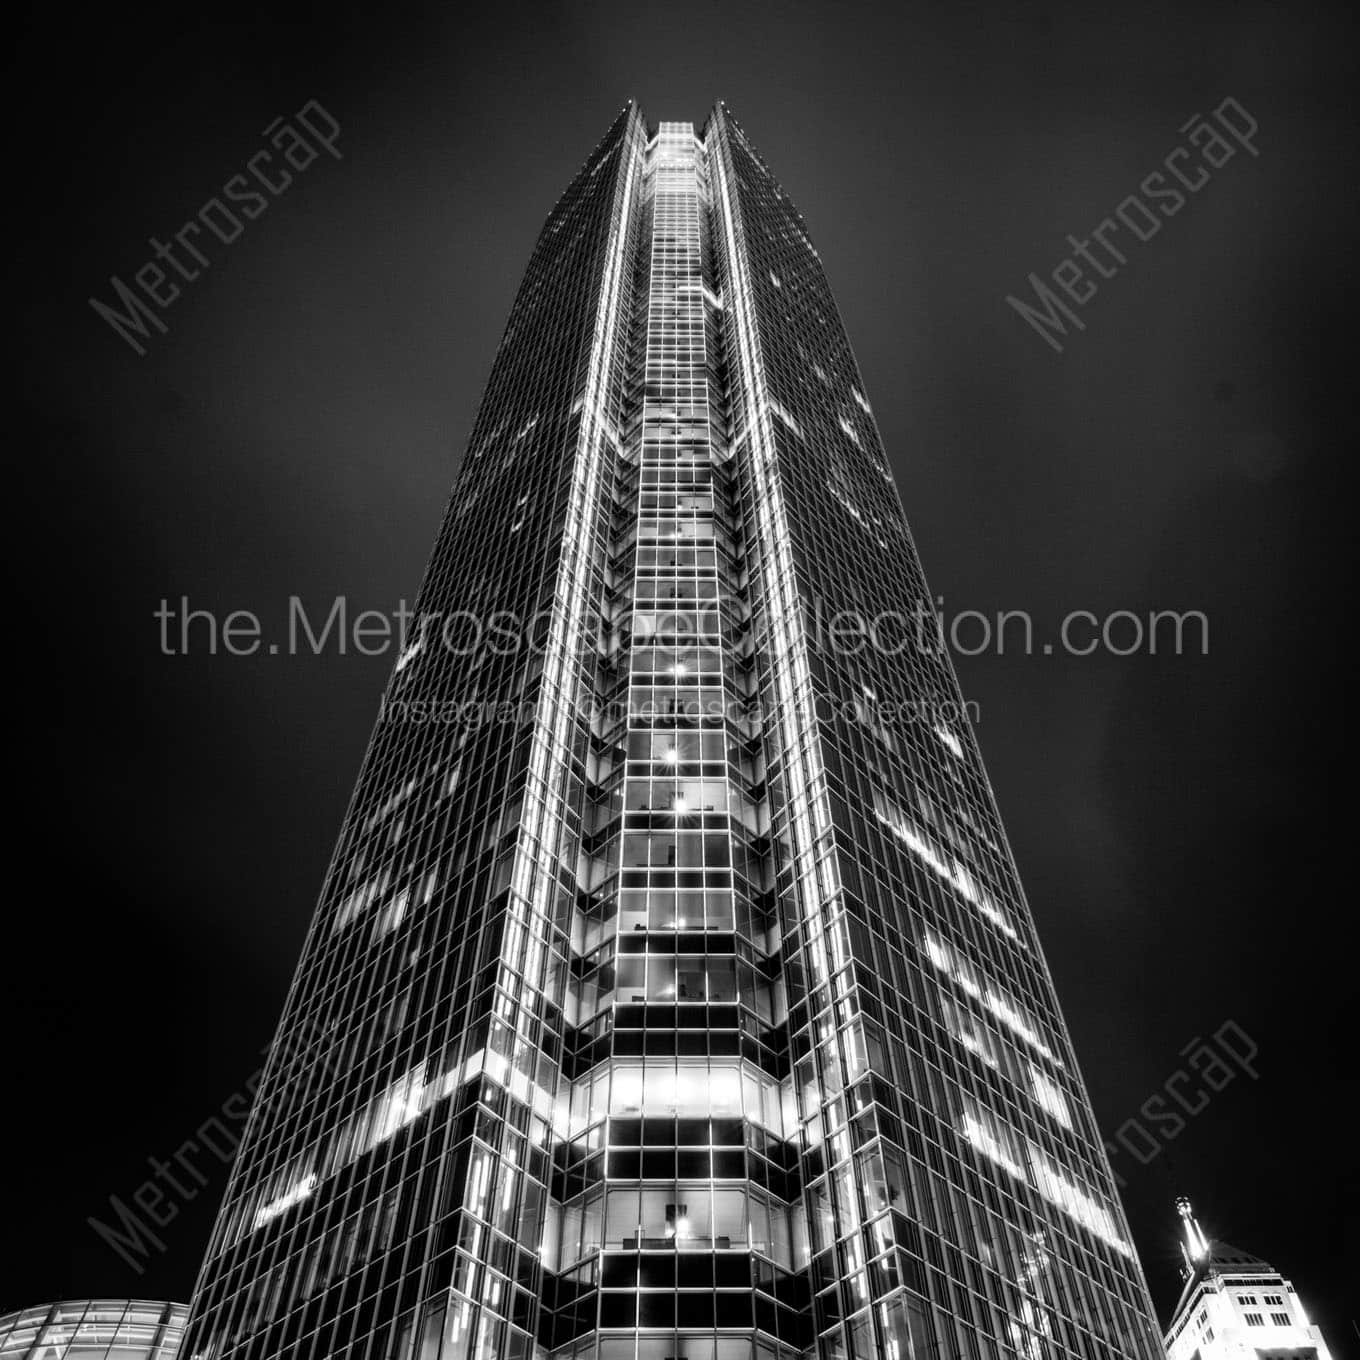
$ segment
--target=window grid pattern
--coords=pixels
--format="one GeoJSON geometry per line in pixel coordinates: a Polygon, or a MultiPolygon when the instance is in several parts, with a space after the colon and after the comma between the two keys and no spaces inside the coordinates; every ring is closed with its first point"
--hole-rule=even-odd
{"type": "Polygon", "coordinates": [[[856,1360],[1149,1357],[1160,1354],[1145,1287],[984,769],[967,723],[933,715],[963,707],[948,658],[931,650],[834,647],[810,615],[904,613],[930,598],[851,350],[803,220],[721,104],[702,133],[625,109],[549,216],[520,287],[417,602],[419,628],[398,657],[198,1284],[185,1353],[193,1360],[346,1357],[362,1360],[856,1360]],[[495,615],[537,621],[530,648],[496,649],[476,624],[495,615]],[[528,721],[477,721],[478,705],[511,703],[528,721]],[[927,717],[895,722],[882,705],[908,699],[927,717]]]}
{"type": "MultiPolygon", "coordinates": [[[[1157,1355],[1150,1304],[981,761],[968,726],[932,716],[963,709],[946,655],[929,649],[832,646],[824,631],[803,641],[816,711],[821,780],[814,792],[830,804],[835,873],[822,895],[850,939],[829,986],[806,910],[792,919],[784,948],[795,1093],[804,1139],[815,1325],[822,1354],[1157,1355]],[[919,720],[892,724],[879,715],[884,705],[914,700],[919,720]],[[867,1185],[887,1187],[880,1203],[863,1194],[867,1185]],[[905,1152],[905,1177],[893,1170],[905,1152]]],[[[731,185],[733,246],[720,277],[745,276],[756,343],[733,348],[760,369],[753,385],[771,418],[786,535],[803,612],[873,618],[931,602],[854,361],[818,256],[797,211],[730,115],[720,105],[706,135],[731,185]]],[[[771,753],[771,809],[777,853],[796,836],[783,836],[771,753]]],[[[780,905],[796,902],[790,854],[781,853],[780,905]]],[[[770,711],[785,711],[770,674],[770,711]]],[[[753,592],[752,610],[780,607],[753,592]]]]}

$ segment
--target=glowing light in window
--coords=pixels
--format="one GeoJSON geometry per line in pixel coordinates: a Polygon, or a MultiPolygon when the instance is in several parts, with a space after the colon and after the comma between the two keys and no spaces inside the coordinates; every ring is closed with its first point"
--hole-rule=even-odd
{"type": "Polygon", "coordinates": [[[319,1179],[314,1173],[308,1175],[296,1185],[260,1209],[255,1218],[254,1227],[258,1228],[271,1221],[295,1205],[311,1195],[319,1179]]]}
{"type": "Polygon", "coordinates": [[[1134,1258],[1133,1246],[1119,1236],[1114,1215],[1063,1175],[1034,1144],[1028,1143],[1027,1147],[1034,1184],[1047,1199],[1093,1234],[1124,1255],[1134,1258]]]}
{"type": "Polygon", "coordinates": [[[863,526],[867,526],[868,522],[859,508],[832,479],[828,478],[826,482],[826,486],[833,496],[852,517],[863,526]]]}
{"type": "Polygon", "coordinates": [[[386,1140],[421,1114],[429,1102],[428,1098],[434,1091],[424,1085],[425,1064],[421,1063],[397,1082],[379,1097],[369,1142],[370,1146],[386,1140]]]}
{"type": "Polygon", "coordinates": [[[1062,1064],[1019,1010],[989,979],[984,986],[977,981],[974,968],[969,961],[954,956],[949,949],[932,935],[926,934],[924,944],[926,955],[937,969],[946,975],[969,996],[978,1001],[996,1018],[1043,1056],[1060,1068],[1062,1064]]]}
{"type": "Polygon", "coordinates": [[[778,401],[770,397],[766,399],[766,404],[770,412],[777,418],[795,435],[801,437],[801,429],[796,420],[778,401]]]}
{"type": "Polygon", "coordinates": [[[965,1115],[962,1122],[962,1133],[967,1141],[995,1163],[1020,1180],[1027,1179],[1024,1168],[1020,1163],[1009,1156],[996,1136],[971,1115],[965,1115]]]}
{"type": "Polygon", "coordinates": [[[934,731],[944,745],[958,758],[962,758],[964,754],[962,745],[956,736],[946,728],[936,724],[934,731]]]}
{"type": "Polygon", "coordinates": [[[1036,1101],[1043,1109],[1065,1127],[1072,1128],[1071,1119],[1066,1100],[1059,1088],[1034,1066],[1030,1064],[1029,1073],[1031,1084],[1036,1101]]]}
{"type": "Polygon", "coordinates": [[[876,791],[874,799],[876,817],[923,862],[1010,939],[1020,944],[1019,936],[995,902],[975,881],[967,869],[956,858],[947,860],[928,840],[876,791]]]}
{"type": "Polygon", "coordinates": [[[1033,1143],[1025,1140],[1023,1154],[1012,1131],[990,1114],[980,1111],[965,1111],[958,1128],[963,1138],[990,1160],[1016,1178],[1032,1185],[1050,1202],[1092,1234],[1127,1256],[1133,1257],[1132,1246],[1120,1236],[1114,1214],[1073,1182],[1033,1143]]]}
{"type": "Polygon", "coordinates": [[[985,995],[985,1004],[994,1015],[1044,1056],[1053,1058],[1051,1051],[1040,1039],[1037,1033],[1024,1019],[1008,998],[994,990],[989,988],[985,995]]]}

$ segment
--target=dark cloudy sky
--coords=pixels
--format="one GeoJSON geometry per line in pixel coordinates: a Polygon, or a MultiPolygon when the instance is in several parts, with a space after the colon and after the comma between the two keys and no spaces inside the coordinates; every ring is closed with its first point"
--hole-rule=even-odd
{"type": "Polygon", "coordinates": [[[15,22],[8,80],[18,390],[11,400],[15,638],[6,960],[0,1309],[81,1294],[187,1298],[224,1171],[163,1230],[168,1249],[137,1276],[88,1228],[244,1086],[269,1039],[392,658],[162,656],[153,612],[164,597],[283,622],[290,597],[390,610],[415,589],[517,281],[542,217],[629,94],[652,117],[695,119],[723,96],[804,211],[835,286],[929,574],[948,611],[1027,609],[1042,629],[1074,609],[1201,609],[1210,619],[1209,656],[964,658],[959,669],[1100,1120],[1111,1133],[1185,1063],[1180,1050],[1231,1019],[1259,1043],[1259,1080],[1234,1080],[1155,1158],[1117,1157],[1133,1227],[1162,1313],[1176,1296],[1173,1196],[1192,1195],[1206,1225],[1289,1272],[1341,1355],[1356,1349],[1342,1201],[1354,1184],[1353,825],[1345,809],[1352,506],[1341,490],[1355,432],[1353,198],[1357,167],[1345,94],[1357,75],[1350,21],[1310,4],[1064,6],[560,3],[532,10],[512,0],[472,14],[456,6],[148,12],[44,6],[15,22]],[[341,120],[343,160],[316,163],[164,313],[170,329],[139,359],[88,307],[245,164],[270,120],[315,98],[341,120]],[[1241,153],[1084,308],[1087,330],[1056,355],[1002,301],[1033,270],[1046,273],[1180,142],[1180,125],[1230,95],[1260,120],[1259,158],[1241,153]]]}

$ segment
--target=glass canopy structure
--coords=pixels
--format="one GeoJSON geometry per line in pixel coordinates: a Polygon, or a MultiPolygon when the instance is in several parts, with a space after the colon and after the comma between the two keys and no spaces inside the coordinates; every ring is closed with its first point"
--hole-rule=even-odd
{"type": "Polygon", "coordinates": [[[188,1313],[187,1305],[143,1300],[72,1300],[24,1309],[0,1317],[0,1360],[176,1360],[188,1313]]]}

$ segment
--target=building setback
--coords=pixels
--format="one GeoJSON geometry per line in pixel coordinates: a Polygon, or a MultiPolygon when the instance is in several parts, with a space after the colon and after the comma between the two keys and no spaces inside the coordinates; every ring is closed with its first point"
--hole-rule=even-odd
{"type": "Polygon", "coordinates": [[[193,1297],[185,1356],[397,1360],[697,1360],[997,1357],[1151,1360],[1162,1355],[1151,1304],[949,658],[904,620],[931,616],[928,590],[853,354],[803,219],[722,103],[704,125],[647,122],[630,103],[594,150],[543,227],[512,310],[283,1012],[275,1063],[267,1068],[193,1297]]]}

